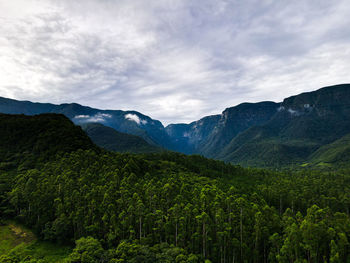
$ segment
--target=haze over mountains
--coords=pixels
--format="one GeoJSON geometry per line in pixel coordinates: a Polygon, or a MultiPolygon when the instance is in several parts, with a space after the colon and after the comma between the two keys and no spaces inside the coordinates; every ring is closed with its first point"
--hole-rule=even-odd
{"type": "MultiPolygon", "coordinates": [[[[156,146],[189,154],[196,153],[209,157],[249,166],[281,166],[308,163],[331,163],[339,160],[337,156],[341,152],[347,151],[348,137],[350,133],[350,83],[323,88],[312,92],[304,93],[287,98],[281,103],[272,102],[248,103],[243,103],[237,106],[225,109],[221,114],[206,117],[188,124],[171,124],[165,127],[158,121],[135,111],[107,110],[100,110],[73,103],[60,105],[37,103],[0,98],[0,112],[11,114],[22,114],[33,115],[43,113],[60,113],[65,115],[76,124],[81,125],[91,123],[99,123],[123,133],[139,136],[152,147],[156,146]]],[[[100,135],[94,132],[95,140],[100,135]]],[[[104,128],[101,124],[93,128],[104,128]]],[[[105,136],[102,131],[100,137],[105,136]]],[[[99,138],[103,141],[107,138],[99,138]]]]}

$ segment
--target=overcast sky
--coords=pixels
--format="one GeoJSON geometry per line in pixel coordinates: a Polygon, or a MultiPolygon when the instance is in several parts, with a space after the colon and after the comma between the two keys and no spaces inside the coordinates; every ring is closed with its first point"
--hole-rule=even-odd
{"type": "Polygon", "coordinates": [[[135,110],[166,123],[191,122],[207,115],[220,113],[226,108],[244,102],[255,102],[265,100],[279,101],[288,96],[330,85],[350,82],[350,1],[310,0],[283,1],[243,0],[89,0],[37,0],[0,0],[0,96],[23,100],[57,103],[74,102],[103,109],[135,110]]]}

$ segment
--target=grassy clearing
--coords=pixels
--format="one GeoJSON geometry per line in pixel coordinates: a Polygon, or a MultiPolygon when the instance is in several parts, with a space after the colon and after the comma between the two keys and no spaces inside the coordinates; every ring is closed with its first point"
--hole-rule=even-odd
{"type": "Polygon", "coordinates": [[[23,230],[25,229],[21,227],[12,223],[2,226],[0,226],[0,255],[6,254],[12,249],[21,244],[25,244],[28,245],[35,241],[36,239],[33,233],[28,230],[23,230]]]}
{"type": "Polygon", "coordinates": [[[72,248],[67,246],[63,246],[47,242],[37,240],[34,234],[29,230],[12,222],[0,227],[0,262],[6,262],[7,259],[14,258],[21,260],[25,259],[29,260],[30,259],[40,260],[40,262],[55,263],[64,262],[64,259],[72,252],[72,248]]]}

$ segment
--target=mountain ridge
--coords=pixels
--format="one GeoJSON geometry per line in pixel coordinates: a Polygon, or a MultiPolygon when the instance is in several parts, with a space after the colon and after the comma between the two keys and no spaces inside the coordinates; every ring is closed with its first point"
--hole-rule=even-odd
{"type": "Polygon", "coordinates": [[[21,101],[0,97],[0,112],[8,114],[18,114],[35,115],[43,113],[59,113],[63,114],[72,120],[76,124],[80,124],[90,122],[99,122],[118,131],[142,137],[144,139],[149,143],[155,145],[161,145],[170,148],[168,135],[164,132],[164,127],[161,122],[136,111],[108,110],[103,110],[81,105],[77,103],[66,103],[60,104],[42,103],[26,101],[21,101]]]}
{"type": "Polygon", "coordinates": [[[266,101],[254,103],[245,102],[225,109],[221,114],[206,116],[190,123],[170,124],[165,127],[161,122],[136,111],[108,110],[101,110],[74,103],[57,105],[48,103],[33,103],[29,101],[17,101],[0,97],[0,112],[9,113],[35,114],[47,112],[61,113],[70,118],[74,123],[79,125],[89,122],[97,122],[121,132],[139,136],[152,145],[189,154],[199,154],[212,158],[224,160],[229,162],[255,166],[292,165],[308,160],[316,150],[324,145],[330,144],[350,132],[350,84],[340,84],[321,88],[310,92],[306,92],[286,98],[281,102],[266,101]]]}

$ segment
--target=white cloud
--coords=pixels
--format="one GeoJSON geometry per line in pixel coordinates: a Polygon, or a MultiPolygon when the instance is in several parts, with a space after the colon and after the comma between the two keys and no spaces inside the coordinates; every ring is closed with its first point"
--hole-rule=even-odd
{"type": "Polygon", "coordinates": [[[73,118],[76,119],[85,119],[90,118],[90,115],[77,115],[73,118]]]}
{"type": "Polygon", "coordinates": [[[104,122],[108,119],[112,118],[112,115],[110,114],[102,113],[98,113],[92,116],[88,115],[77,115],[73,118],[76,120],[81,123],[96,122],[104,122]]]}
{"type": "Polygon", "coordinates": [[[142,119],[135,114],[128,113],[127,115],[126,113],[125,117],[124,115],[125,119],[136,122],[139,126],[141,124],[143,125],[147,124],[147,120],[142,119]]]}
{"type": "Polygon", "coordinates": [[[294,110],[290,108],[289,107],[288,112],[293,116],[299,116],[300,114],[300,112],[296,110],[294,110]]]}
{"type": "Polygon", "coordinates": [[[189,122],[210,114],[218,114],[225,108],[247,101],[275,100],[280,102],[284,97],[334,84],[350,82],[348,71],[350,64],[350,3],[345,0],[333,2],[322,0],[316,2],[304,1],[260,1],[256,0],[238,1],[219,0],[215,1],[129,0],[114,1],[104,0],[69,1],[39,0],[0,0],[0,8],[3,12],[0,18],[0,96],[53,103],[74,102],[99,108],[136,110],[167,123],[172,122],[189,122]]]}

